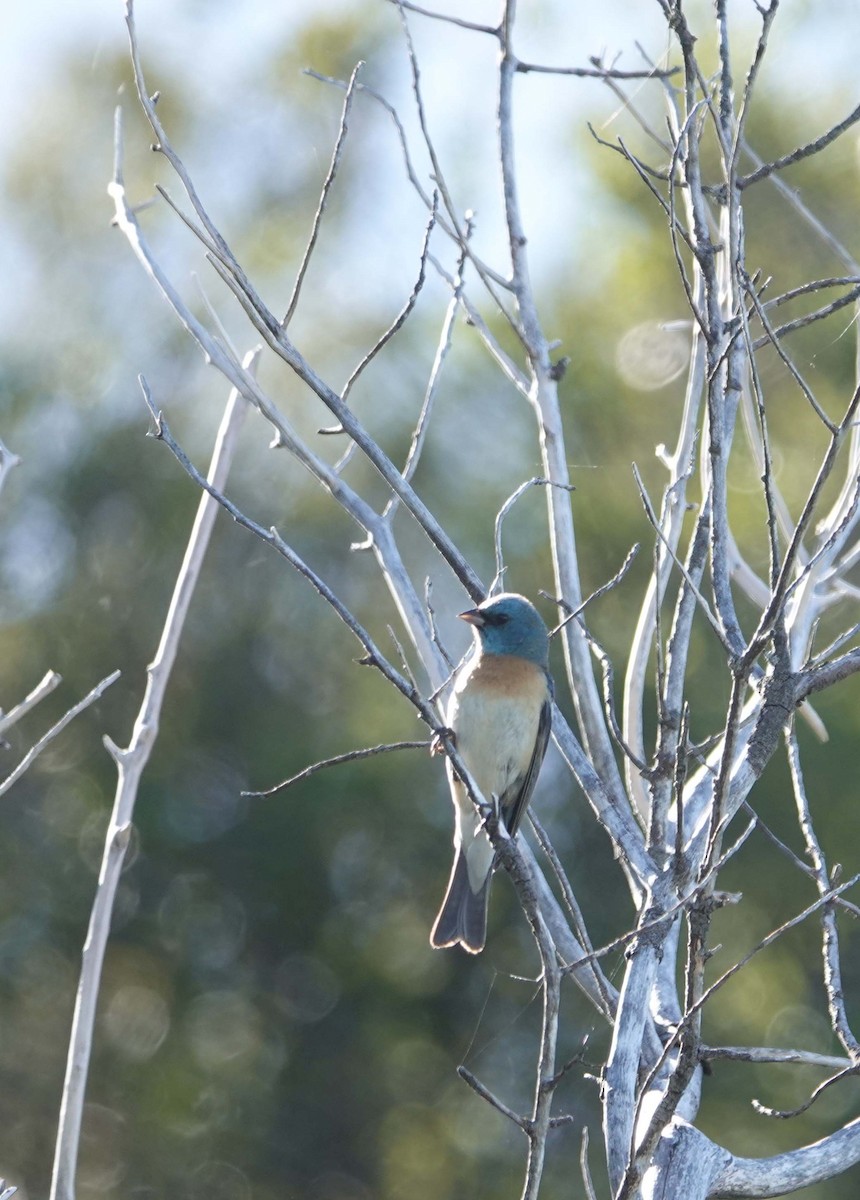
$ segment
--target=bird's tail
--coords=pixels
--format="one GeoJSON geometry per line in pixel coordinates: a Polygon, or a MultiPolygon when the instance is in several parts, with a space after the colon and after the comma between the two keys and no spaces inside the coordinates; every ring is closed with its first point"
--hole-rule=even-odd
{"type": "Polygon", "coordinates": [[[465,856],[458,847],[455,858],[445,898],[430,935],[430,943],[435,948],[445,948],[460,944],[468,953],[475,954],[480,953],[484,947],[486,939],[488,897],[492,870],[488,873],[480,889],[475,893],[470,884],[465,856]]]}

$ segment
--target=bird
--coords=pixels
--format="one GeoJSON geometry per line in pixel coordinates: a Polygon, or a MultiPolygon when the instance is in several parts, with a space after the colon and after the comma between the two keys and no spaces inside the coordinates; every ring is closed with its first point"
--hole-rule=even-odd
{"type": "MultiPolygon", "coordinates": [[[[508,834],[514,836],[529,803],[547,747],[551,725],[553,687],[548,665],[549,635],[543,620],[531,601],[516,593],[501,593],[458,615],[473,627],[473,652],[457,673],[445,715],[446,726],[473,781],[487,803],[496,800],[508,834]]],[[[449,760],[447,772],[455,813],[454,860],[445,897],[429,938],[434,949],[458,945],[473,955],[485,947],[489,890],[494,867],[494,852],[481,817],[449,760]]]]}

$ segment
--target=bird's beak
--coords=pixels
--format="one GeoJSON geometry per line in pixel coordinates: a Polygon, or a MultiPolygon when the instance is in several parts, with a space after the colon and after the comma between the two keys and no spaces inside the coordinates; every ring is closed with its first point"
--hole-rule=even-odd
{"type": "Polygon", "coordinates": [[[458,614],[459,618],[472,625],[478,628],[483,627],[486,622],[486,618],[479,608],[474,608],[458,614]]]}

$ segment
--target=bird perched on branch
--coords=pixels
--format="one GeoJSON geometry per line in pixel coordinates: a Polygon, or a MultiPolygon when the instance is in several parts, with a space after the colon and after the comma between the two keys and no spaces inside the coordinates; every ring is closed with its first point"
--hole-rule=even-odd
{"type": "MultiPolygon", "coordinates": [[[[475,642],[473,653],[457,675],[445,718],[460,756],[483,799],[492,804],[496,799],[507,831],[513,837],[529,803],[546,749],[551,725],[552,682],[548,670],[549,635],[541,616],[526,597],[504,592],[459,615],[472,626],[475,642]]],[[[445,898],[429,939],[436,949],[460,944],[469,953],[478,954],[485,946],[488,896],[494,865],[494,851],[477,809],[448,761],[448,773],[455,813],[454,861],[445,898]]]]}

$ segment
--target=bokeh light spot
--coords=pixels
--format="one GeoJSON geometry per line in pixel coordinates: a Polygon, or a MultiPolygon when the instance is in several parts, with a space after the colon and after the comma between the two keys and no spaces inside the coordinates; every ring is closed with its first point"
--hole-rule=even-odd
{"type": "Polygon", "coordinates": [[[169,1009],[164,996],[152,988],[131,984],[119,988],[110,999],[104,1018],[104,1026],[107,1037],[121,1055],[133,1061],[142,1062],[153,1056],[165,1040],[170,1026],[169,1009]]]}
{"type": "Polygon", "coordinates": [[[655,391],[665,386],[683,373],[689,363],[690,347],[689,323],[664,324],[654,321],[648,321],[635,325],[625,333],[619,342],[616,353],[616,367],[626,385],[638,391],[655,391]]]}

